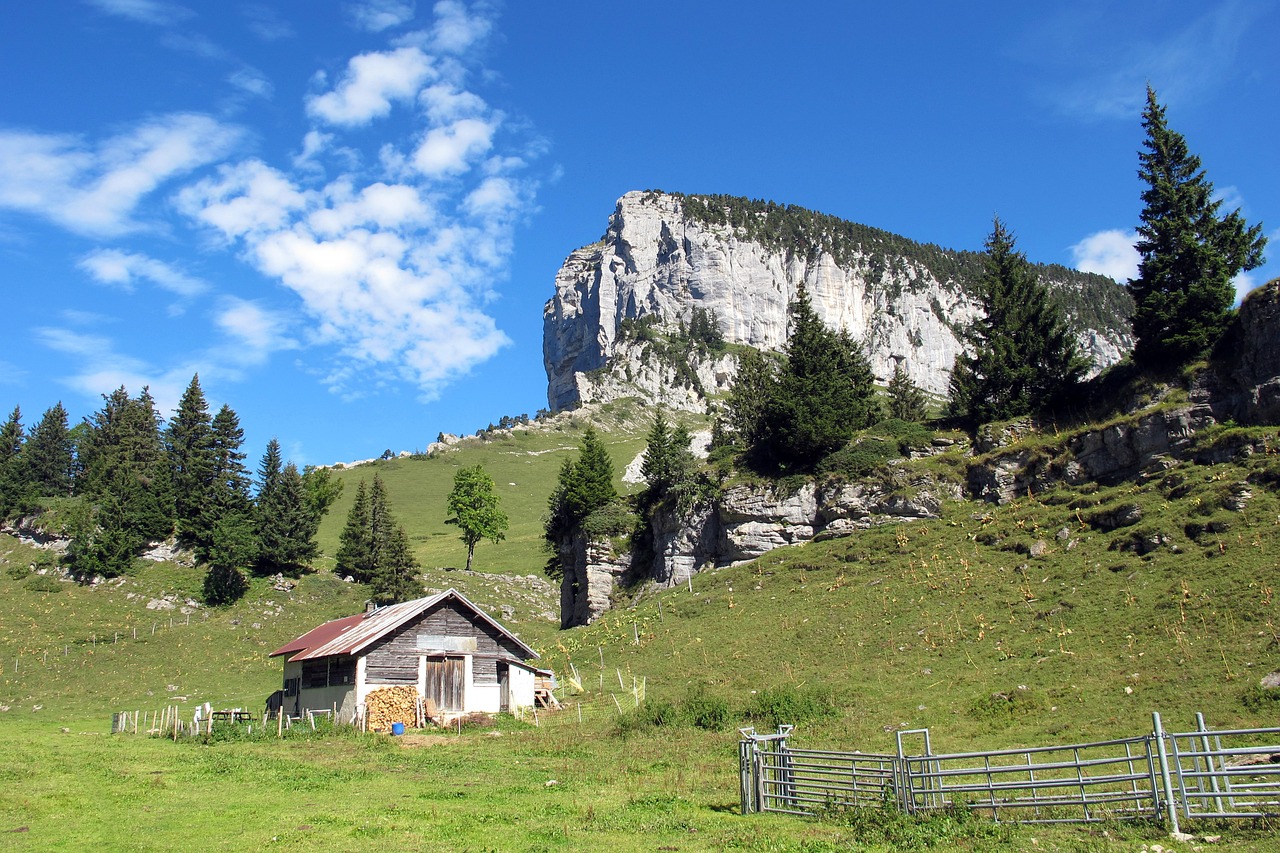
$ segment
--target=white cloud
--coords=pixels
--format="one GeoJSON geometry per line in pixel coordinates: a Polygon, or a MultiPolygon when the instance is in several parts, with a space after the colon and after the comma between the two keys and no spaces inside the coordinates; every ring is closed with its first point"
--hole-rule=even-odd
{"type": "Polygon", "coordinates": [[[289,336],[287,319],[276,313],[264,308],[258,303],[233,297],[225,297],[222,301],[215,319],[217,326],[235,342],[227,358],[236,363],[246,365],[263,363],[273,351],[297,348],[297,343],[289,336]]]}
{"type": "Polygon", "coordinates": [[[314,118],[336,125],[361,125],[390,113],[392,102],[410,100],[434,73],[430,58],[417,47],[403,47],[392,51],[365,53],[352,58],[342,79],[334,90],[307,99],[307,110],[314,118]]]}
{"type": "Polygon", "coordinates": [[[251,95],[268,99],[272,97],[274,89],[270,81],[258,70],[249,66],[245,66],[231,74],[228,78],[229,83],[239,89],[251,95]]]}
{"type": "Polygon", "coordinates": [[[178,203],[182,211],[233,238],[274,230],[284,226],[292,212],[302,209],[307,203],[306,197],[285,174],[257,160],[251,160],[232,166],[221,167],[216,178],[206,179],[179,192],[178,203]]]}
{"type": "Polygon", "coordinates": [[[442,125],[464,118],[469,118],[483,115],[487,110],[487,105],[484,100],[474,93],[459,90],[452,82],[441,82],[425,88],[419,95],[419,101],[433,125],[442,125]]]}
{"type": "Polygon", "coordinates": [[[248,21],[248,27],[257,37],[265,41],[274,41],[294,37],[296,34],[291,24],[281,18],[279,12],[274,8],[265,4],[252,4],[244,7],[243,11],[248,21]]]}
{"type": "MultiPolygon", "coordinates": [[[[425,397],[435,397],[442,387],[511,342],[484,308],[507,271],[518,215],[531,203],[536,184],[519,176],[528,152],[494,150],[504,117],[463,84],[468,71],[462,56],[442,59],[430,37],[400,39],[397,49],[355,55],[336,84],[307,100],[307,110],[319,126],[359,126],[387,114],[401,101],[420,108],[406,114],[417,126],[400,137],[382,134],[376,159],[335,145],[335,134],[312,127],[287,173],[255,159],[224,167],[178,194],[179,210],[240,247],[247,262],[297,295],[307,325],[294,327],[300,345],[332,347],[337,353],[330,365],[307,365],[335,394],[355,398],[399,382],[412,382],[425,397]],[[320,186],[320,175],[336,176],[320,186]]],[[[275,341],[288,339],[280,316],[262,312],[255,303],[224,303],[216,318],[221,329],[248,352],[265,355],[275,341]]],[[[436,42],[462,51],[488,32],[488,22],[459,3],[437,4],[436,42]]]]}
{"type": "Polygon", "coordinates": [[[175,4],[156,0],[85,0],[89,4],[106,13],[153,25],[167,25],[191,15],[191,11],[175,4]]]}
{"type": "Polygon", "coordinates": [[[94,148],[75,136],[19,132],[0,132],[0,161],[6,165],[0,172],[0,205],[40,215],[76,233],[97,236],[115,236],[142,227],[132,216],[139,203],[163,182],[220,159],[233,148],[242,135],[238,129],[201,114],[174,114],[143,122],[129,132],[109,138],[94,148]]]}
{"type": "Polygon", "coordinates": [[[400,26],[412,20],[415,13],[414,3],[407,0],[363,0],[363,2],[354,3],[347,9],[355,25],[370,32],[380,32],[387,29],[400,26]]]}
{"type": "Polygon", "coordinates": [[[1052,94],[1060,111],[1082,119],[1133,119],[1144,107],[1146,84],[1154,85],[1163,104],[1189,102],[1207,97],[1234,72],[1240,42],[1256,19],[1258,6],[1243,2],[1222,2],[1173,30],[1142,26],[1139,34],[1133,20],[1124,17],[1123,6],[1113,6],[1100,20],[1088,11],[1074,6],[1049,20],[1038,35],[1028,40],[1037,62],[1055,61],[1064,66],[1072,79],[1052,94]]]}
{"type": "Polygon", "coordinates": [[[1078,270],[1103,274],[1121,283],[1136,277],[1141,256],[1134,246],[1138,234],[1112,228],[1089,235],[1071,247],[1073,262],[1078,270]]]}
{"type": "Polygon", "coordinates": [[[477,118],[461,119],[449,125],[430,129],[412,156],[414,168],[429,178],[463,173],[468,169],[471,161],[490,151],[496,123],[477,118]]]}
{"type": "Polygon", "coordinates": [[[492,29],[492,20],[488,14],[472,14],[465,4],[456,0],[441,0],[435,4],[434,9],[437,19],[431,31],[431,43],[436,50],[446,53],[461,54],[486,37],[492,29]]]}
{"type": "Polygon", "coordinates": [[[189,276],[169,265],[141,254],[129,253],[114,249],[101,249],[88,254],[77,265],[100,283],[116,285],[130,292],[134,289],[135,280],[143,279],[180,296],[191,297],[198,295],[209,289],[209,285],[200,279],[189,276]]]}

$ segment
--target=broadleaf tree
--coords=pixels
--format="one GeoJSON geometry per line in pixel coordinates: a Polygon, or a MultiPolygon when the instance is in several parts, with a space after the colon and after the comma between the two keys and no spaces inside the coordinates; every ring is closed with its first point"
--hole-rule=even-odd
{"type": "Polygon", "coordinates": [[[467,549],[466,571],[470,571],[475,547],[481,540],[487,539],[496,544],[504,538],[509,525],[509,518],[500,508],[500,503],[493,478],[479,465],[458,470],[455,475],[452,489],[447,498],[447,508],[451,516],[446,519],[446,523],[458,526],[461,532],[461,538],[467,549]]]}

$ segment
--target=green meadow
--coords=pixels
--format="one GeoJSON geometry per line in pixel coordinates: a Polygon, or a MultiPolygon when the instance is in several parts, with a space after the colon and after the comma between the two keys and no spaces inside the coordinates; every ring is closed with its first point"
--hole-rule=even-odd
{"type": "MultiPolygon", "coordinates": [[[[1280,605],[1274,588],[1280,549],[1280,457],[1267,450],[1210,466],[1185,461],[1144,482],[1054,490],[1002,506],[950,503],[939,520],[884,527],[773,553],[747,564],[698,574],[690,587],[639,591],[589,627],[558,631],[554,590],[530,586],[527,575],[541,576],[540,517],[560,463],[577,447],[578,428],[565,428],[473,443],[432,458],[404,458],[338,472],[350,485],[321,530],[322,549],[332,556],[356,479],[381,474],[433,588],[455,587],[493,613],[534,646],[561,678],[561,711],[397,739],[342,731],[218,729],[212,738],[171,740],[110,732],[111,713],[177,706],[187,718],[199,702],[258,710],[281,676],[268,652],[315,624],[362,608],[364,591],[333,576],[328,557],[287,592],[258,577],[245,599],[226,609],[182,608],[199,594],[202,575],[195,568],[143,561],[126,577],[88,588],[38,573],[50,557],[5,536],[0,546],[0,847],[19,850],[158,850],[190,845],[229,850],[324,847],[346,850],[750,850],[803,851],[929,849],[1007,850],[1280,849],[1270,824],[1192,827],[1196,842],[1172,842],[1160,826],[1005,827],[948,815],[928,820],[849,815],[817,819],[738,815],[737,727],[796,723],[796,745],[892,752],[896,729],[929,727],[936,752],[1076,742],[1147,733],[1156,710],[1170,729],[1188,730],[1197,711],[1215,728],[1277,725],[1279,704],[1258,679],[1280,667],[1280,605]],[[442,511],[454,470],[479,462],[493,475],[513,524],[504,542],[477,546],[475,573],[460,571],[466,553],[442,511]],[[1136,506],[1142,519],[1109,531],[1095,519],[1136,506]]],[[[617,410],[606,438],[619,470],[643,447],[643,414],[617,410]]],[[[1201,449],[1279,445],[1274,431],[1224,428],[1203,436],[1201,449]]],[[[967,461],[957,453],[911,462],[942,476],[960,476],[967,461]]],[[[1048,454],[1061,437],[1042,436],[1048,454]]]]}

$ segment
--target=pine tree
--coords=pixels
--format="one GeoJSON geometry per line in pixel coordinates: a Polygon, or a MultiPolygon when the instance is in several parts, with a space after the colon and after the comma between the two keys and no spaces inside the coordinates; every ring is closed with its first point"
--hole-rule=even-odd
{"type": "Polygon", "coordinates": [[[201,523],[210,521],[203,513],[213,496],[215,455],[213,430],[207,404],[197,374],[193,377],[183,395],[165,434],[166,446],[172,473],[175,515],[180,535],[206,546],[210,532],[201,523]]]}
{"type": "Polygon", "coordinates": [[[1253,269],[1264,263],[1265,238],[1259,225],[1247,226],[1238,209],[1225,216],[1220,215],[1221,200],[1215,200],[1213,184],[1207,179],[1199,158],[1189,152],[1184,136],[1167,128],[1165,109],[1157,100],[1154,90],[1148,85],[1143,121],[1146,136],[1138,174],[1148,188],[1142,193],[1143,208],[1136,247],[1141,255],[1138,277],[1127,284],[1136,302],[1132,321],[1136,342],[1133,359],[1144,367],[1179,366],[1202,356],[1219,340],[1230,318],[1235,296],[1233,279],[1240,271],[1253,269]]]}
{"type": "Polygon", "coordinates": [[[32,431],[22,451],[23,463],[27,478],[36,494],[42,497],[64,497],[71,494],[73,485],[74,450],[68,423],[67,412],[60,402],[45,412],[40,421],[32,431]]]}
{"type": "Polygon", "coordinates": [[[214,579],[206,578],[206,599],[209,593],[209,584],[214,583],[221,601],[225,603],[236,599],[224,597],[241,586],[230,573],[253,567],[257,559],[258,546],[250,490],[250,477],[244,462],[246,455],[242,452],[243,432],[236,414],[229,406],[223,405],[211,423],[211,480],[210,497],[190,529],[192,538],[197,542],[196,552],[199,559],[209,565],[210,575],[217,574],[214,579]]]}
{"type": "Polygon", "coordinates": [[[1016,250],[1013,234],[996,218],[986,244],[987,252],[980,299],[983,313],[962,335],[967,351],[956,357],[950,380],[949,412],[977,424],[1042,412],[1060,401],[1079,381],[1086,366],[1059,308],[1023,254],[1016,250]]]}
{"type": "Polygon", "coordinates": [[[273,438],[269,443],[259,468],[259,489],[255,502],[255,514],[258,544],[257,569],[263,574],[283,573],[296,574],[317,554],[318,548],[314,540],[320,520],[313,512],[302,477],[294,463],[290,462],[281,467],[282,458],[278,441],[273,438]]]}
{"type": "Polygon", "coordinates": [[[828,329],[814,311],[810,298],[802,286],[790,307],[790,320],[785,367],[761,406],[757,437],[750,451],[758,462],[781,469],[807,469],[848,441],[856,431],[874,423],[879,414],[874,389],[874,376],[862,348],[848,332],[828,329]]]}
{"type": "Polygon", "coordinates": [[[924,391],[911,380],[907,372],[900,363],[896,363],[888,388],[888,396],[887,413],[889,417],[911,422],[922,422],[927,416],[927,407],[928,401],[924,391]]]}
{"type": "Polygon", "coordinates": [[[648,443],[641,472],[646,482],[646,489],[638,496],[638,505],[643,510],[653,507],[673,495],[681,494],[695,474],[695,460],[689,448],[693,439],[685,425],[669,426],[662,411],[658,409],[648,435],[648,443]]]}
{"type": "Polygon", "coordinates": [[[411,600],[421,596],[423,588],[419,575],[420,567],[410,548],[407,535],[401,526],[393,521],[386,532],[386,539],[381,548],[374,576],[371,583],[374,603],[381,605],[392,604],[411,600]]]}
{"type": "Polygon", "coordinates": [[[89,430],[82,445],[85,493],[95,503],[111,503],[105,516],[120,527],[124,538],[143,543],[166,539],[173,530],[173,500],[169,466],[161,438],[160,418],[148,389],[144,387],[136,399],[131,399],[124,387],[104,396],[104,407],[91,417],[89,430]]]}
{"type": "Polygon", "coordinates": [[[461,469],[455,475],[453,487],[447,499],[447,508],[452,515],[445,523],[457,525],[461,531],[461,538],[467,549],[466,570],[470,572],[475,545],[484,538],[496,543],[503,539],[509,524],[508,516],[500,509],[494,481],[480,465],[461,469]]]}
{"type": "Polygon", "coordinates": [[[16,517],[28,511],[33,506],[32,491],[23,463],[22,453],[25,437],[25,431],[21,422],[21,410],[16,405],[8,419],[0,428],[0,520],[16,517]]]}
{"type": "Polygon", "coordinates": [[[349,511],[344,528],[340,536],[340,545],[336,557],[335,573],[353,578],[357,582],[368,583],[374,574],[371,509],[368,492],[364,480],[358,483],[353,503],[349,511]]]}
{"type": "Polygon", "coordinates": [[[558,554],[563,539],[574,534],[592,513],[606,506],[618,496],[613,483],[614,465],[594,427],[588,426],[581,440],[578,459],[567,459],[562,463],[557,482],[548,500],[548,512],[544,525],[544,540],[553,553],[544,570],[553,578],[561,577],[563,573],[558,554]]]}

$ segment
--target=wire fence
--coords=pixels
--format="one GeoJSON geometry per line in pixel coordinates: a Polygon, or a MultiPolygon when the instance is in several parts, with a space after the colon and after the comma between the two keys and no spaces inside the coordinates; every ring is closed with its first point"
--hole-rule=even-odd
{"type": "Polygon", "coordinates": [[[929,729],[897,732],[897,754],[828,751],[793,748],[788,742],[794,727],[781,725],[776,733],[760,734],[745,728],[738,748],[742,813],[769,812],[806,815],[842,808],[895,808],[912,815],[960,806],[998,821],[1025,823],[1069,823],[1143,819],[1163,820],[1176,832],[1180,820],[1274,817],[1280,814],[1280,728],[1209,730],[1198,713],[1194,732],[1165,733],[1159,713],[1154,713],[1152,733],[1099,742],[962,753],[933,753],[929,729]]]}

